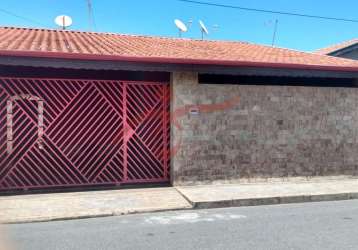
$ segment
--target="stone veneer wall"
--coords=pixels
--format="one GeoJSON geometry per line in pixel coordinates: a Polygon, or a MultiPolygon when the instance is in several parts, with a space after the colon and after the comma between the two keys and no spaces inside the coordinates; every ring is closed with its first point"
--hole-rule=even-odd
{"type": "Polygon", "coordinates": [[[172,89],[172,120],[171,147],[174,152],[171,159],[172,181],[174,185],[178,185],[198,183],[252,181],[259,180],[268,180],[272,178],[285,179],[289,177],[303,177],[356,175],[358,170],[358,89],[350,88],[275,86],[223,85],[198,84],[197,74],[191,73],[173,73],[171,85],[172,89]],[[199,114],[190,114],[187,108],[191,105],[198,105],[199,114]]]}

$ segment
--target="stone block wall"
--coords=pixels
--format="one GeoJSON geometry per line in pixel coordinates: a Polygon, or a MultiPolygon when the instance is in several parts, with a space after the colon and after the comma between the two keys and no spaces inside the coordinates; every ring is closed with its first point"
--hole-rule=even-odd
{"type": "Polygon", "coordinates": [[[355,176],[358,172],[358,89],[349,88],[274,86],[224,85],[198,84],[197,74],[191,73],[173,73],[171,85],[172,96],[171,111],[172,118],[171,139],[172,155],[171,159],[172,183],[176,185],[221,182],[236,182],[277,179],[285,179],[291,177],[300,177],[304,178],[338,176],[355,176]]]}

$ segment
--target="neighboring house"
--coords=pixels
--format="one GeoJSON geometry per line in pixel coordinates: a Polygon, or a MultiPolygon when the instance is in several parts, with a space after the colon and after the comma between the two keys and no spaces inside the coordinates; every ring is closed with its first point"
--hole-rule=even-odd
{"type": "Polygon", "coordinates": [[[351,59],[358,60],[358,39],[351,39],[353,40],[346,41],[339,44],[334,45],[324,48],[320,49],[315,52],[316,54],[327,55],[345,58],[351,59]]]}
{"type": "Polygon", "coordinates": [[[52,189],[69,187],[112,186],[135,183],[170,183],[174,185],[220,182],[242,182],[275,179],[348,176],[356,176],[358,172],[358,87],[358,62],[356,61],[241,42],[212,41],[41,29],[2,27],[0,34],[0,191],[36,189],[52,189]]]}

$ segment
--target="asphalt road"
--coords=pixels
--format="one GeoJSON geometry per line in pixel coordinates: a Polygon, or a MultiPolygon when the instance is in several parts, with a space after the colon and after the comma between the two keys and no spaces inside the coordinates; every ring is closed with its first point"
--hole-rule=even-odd
{"type": "Polygon", "coordinates": [[[358,200],[327,202],[249,207],[203,210],[193,210],[159,213],[143,214],[114,217],[27,224],[7,225],[5,229],[13,244],[17,244],[17,249],[36,250],[71,249],[166,249],[266,249],[325,249],[358,249],[358,200]]]}

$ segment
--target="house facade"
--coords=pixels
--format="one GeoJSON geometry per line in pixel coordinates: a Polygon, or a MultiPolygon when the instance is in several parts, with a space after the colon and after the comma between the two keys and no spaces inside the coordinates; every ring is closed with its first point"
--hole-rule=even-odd
{"type": "Polygon", "coordinates": [[[356,61],[240,42],[210,41],[69,31],[0,27],[0,189],[4,192],[34,189],[81,188],[153,183],[169,183],[173,185],[182,185],[221,182],[247,182],[317,177],[321,178],[354,177],[358,172],[358,88],[358,65],[356,61]]]}

